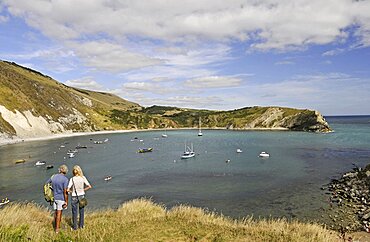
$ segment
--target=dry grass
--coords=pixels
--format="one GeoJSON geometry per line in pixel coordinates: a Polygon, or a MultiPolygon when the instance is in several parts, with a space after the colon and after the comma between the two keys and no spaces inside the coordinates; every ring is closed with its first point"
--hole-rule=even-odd
{"type": "Polygon", "coordinates": [[[137,199],[123,204],[119,209],[93,212],[87,212],[85,229],[77,231],[70,231],[70,215],[64,216],[63,224],[64,228],[59,234],[55,234],[52,229],[52,214],[44,208],[33,204],[11,204],[0,211],[0,241],[6,241],[290,241],[339,241],[339,235],[316,224],[306,224],[295,222],[288,222],[284,220],[254,220],[250,218],[236,221],[214,213],[206,212],[202,209],[186,206],[180,206],[167,210],[162,206],[145,199],[137,199]]]}

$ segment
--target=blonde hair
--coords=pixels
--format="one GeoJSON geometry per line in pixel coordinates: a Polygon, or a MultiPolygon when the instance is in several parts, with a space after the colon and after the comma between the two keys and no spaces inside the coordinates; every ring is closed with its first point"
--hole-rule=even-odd
{"type": "Polygon", "coordinates": [[[68,167],[65,165],[61,165],[59,168],[59,172],[65,174],[69,173],[68,172],[68,167]]]}
{"type": "Polygon", "coordinates": [[[73,167],[73,175],[76,176],[83,176],[83,172],[80,166],[76,165],[73,167]]]}

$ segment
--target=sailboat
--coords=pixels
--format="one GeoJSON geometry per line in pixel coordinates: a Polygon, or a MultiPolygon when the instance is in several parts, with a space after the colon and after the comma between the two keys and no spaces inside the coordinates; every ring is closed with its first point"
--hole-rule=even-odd
{"type": "Polygon", "coordinates": [[[193,150],[193,145],[191,142],[191,147],[187,146],[185,142],[185,149],[183,155],[182,154],[181,159],[186,159],[191,158],[195,156],[195,152],[193,150]]]}
{"type": "Polygon", "coordinates": [[[167,134],[167,129],[165,127],[165,133],[162,134],[162,138],[167,138],[168,137],[167,134]]]}
{"type": "Polygon", "coordinates": [[[199,116],[199,127],[198,136],[203,136],[201,129],[201,119],[199,116]]]}

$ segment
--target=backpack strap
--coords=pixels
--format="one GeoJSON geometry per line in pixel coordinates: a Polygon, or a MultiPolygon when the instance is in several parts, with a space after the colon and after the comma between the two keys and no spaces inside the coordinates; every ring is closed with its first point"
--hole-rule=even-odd
{"type": "Polygon", "coordinates": [[[74,182],[73,178],[75,177],[70,178],[72,179],[72,182],[74,187],[75,193],[78,201],[79,203],[79,200],[76,188],[74,182]]]}

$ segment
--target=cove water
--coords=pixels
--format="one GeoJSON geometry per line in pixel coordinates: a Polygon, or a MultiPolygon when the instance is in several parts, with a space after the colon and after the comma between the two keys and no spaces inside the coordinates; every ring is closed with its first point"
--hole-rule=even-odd
{"type": "Polygon", "coordinates": [[[74,165],[80,165],[93,188],[87,192],[89,203],[88,209],[116,208],[126,201],[142,197],[151,198],[154,202],[163,204],[167,207],[184,204],[200,207],[235,218],[239,218],[251,215],[255,217],[283,217],[304,220],[320,220],[323,209],[328,206],[328,195],[320,188],[333,178],[337,178],[343,173],[352,169],[354,164],[362,167],[370,163],[370,116],[326,117],[335,132],[326,134],[283,131],[250,131],[204,130],[202,138],[197,136],[198,130],[167,130],[167,138],[161,138],[162,131],[137,132],[73,137],[43,141],[27,142],[0,147],[0,198],[8,197],[12,201],[31,201],[48,206],[43,199],[42,188],[44,183],[57,169],[61,164],[66,164],[70,170],[66,177],[71,177],[71,171],[74,165]],[[185,160],[181,159],[185,143],[193,144],[196,157],[185,160]],[[74,158],[68,158],[67,151],[79,145],[87,145],[87,149],[80,149],[74,158]],[[54,169],[46,170],[45,166],[36,167],[35,164],[40,159],[54,165],[54,169]],[[257,157],[261,151],[269,152],[270,157],[264,159],[257,157]],[[154,152],[138,153],[138,149],[152,147],[154,152]],[[94,144],[93,140],[110,139],[105,144],[94,144]],[[26,159],[25,164],[14,164],[16,159],[26,159]],[[110,174],[113,179],[107,182],[103,179],[110,174]],[[236,149],[241,149],[243,153],[237,153],[236,149]]]}

